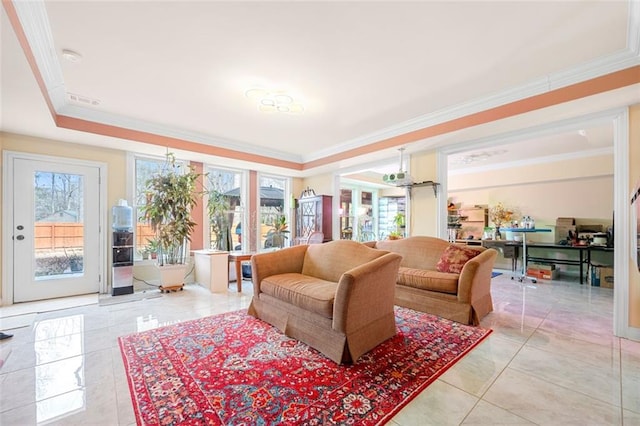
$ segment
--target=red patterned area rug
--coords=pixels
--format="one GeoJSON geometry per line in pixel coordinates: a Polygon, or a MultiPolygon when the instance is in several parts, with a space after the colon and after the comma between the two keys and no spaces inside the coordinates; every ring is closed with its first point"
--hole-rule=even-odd
{"type": "Polygon", "coordinates": [[[491,330],[467,326],[431,315],[402,308],[396,308],[398,334],[363,356],[353,365],[338,365],[305,344],[287,337],[268,324],[239,311],[203,318],[118,338],[128,379],[138,425],[225,425],[236,424],[249,425],[302,424],[315,425],[338,424],[379,425],[386,422],[413,398],[487,336],[491,330]]]}

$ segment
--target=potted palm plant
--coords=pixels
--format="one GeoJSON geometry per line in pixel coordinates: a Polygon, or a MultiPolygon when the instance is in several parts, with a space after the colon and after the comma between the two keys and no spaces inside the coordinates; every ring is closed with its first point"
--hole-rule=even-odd
{"type": "Polygon", "coordinates": [[[143,216],[149,223],[155,234],[154,239],[158,246],[157,263],[160,270],[161,282],[161,290],[168,289],[182,288],[185,275],[188,256],[187,249],[187,242],[196,225],[191,218],[191,212],[201,194],[196,187],[197,182],[201,175],[191,167],[186,170],[176,162],[173,154],[168,153],[166,163],[162,171],[147,180],[145,193],[146,203],[141,209],[143,216]]]}
{"type": "Polygon", "coordinates": [[[286,217],[283,215],[278,215],[274,220],[269,231],[266,236],[265,244],[265,248],[282,248],[289,232],[287,223],[286,222],[286,217]]]}

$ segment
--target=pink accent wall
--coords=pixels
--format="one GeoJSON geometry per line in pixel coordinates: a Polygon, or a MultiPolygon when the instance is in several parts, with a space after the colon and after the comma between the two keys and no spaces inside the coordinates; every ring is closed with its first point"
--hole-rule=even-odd
{"type": "MultiPolygon", "coordinates": [[[[192,219],[197,225],[191,237],[191,242],[190,246],[191,250],[200,250],[204,248],[204,212],[208,210],[204,206],[203,198],[199,196],[198,203],[192,211],[192,219]]],[[[191,166],[193,166],[196,172],[202,174],[203,172],[203,163],[195,162],[191,162],[191,166]]],[[[197,188],[200,192],[204,191],[205,177],[201,176],[197,184],[197,188]]]]}
{"type": "Polygon", "coordinates": [[[252,251],[255,250],[260,240],[260,236],[256,234],[257,230],[260,229],[259,222],[260,221],[257,197],[258,199],[258,172],[252,169],[249,173],[249,197],[247,205],[249,216],[249,230],[250,230],[248,251],[252,251]]]}

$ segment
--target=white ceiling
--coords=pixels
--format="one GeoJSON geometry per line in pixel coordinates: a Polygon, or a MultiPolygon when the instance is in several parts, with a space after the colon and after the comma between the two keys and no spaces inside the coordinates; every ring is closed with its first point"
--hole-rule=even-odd
{"type": "MultiPolygon", "coordinates": [[[[513,99],[541,86],[571,82],[578,71],[591,78],[604,69],[613,70],[638,63],[638,6],[626,1],[449,1],[375,2],[353,1],[282,2],[208,1],[50,1],[14,2],[57,114],[177,137],[186,140],[304,163],[363,146],[436,122],[439,114],[486,104],[486,100],[513,99]],[[305,106],[304,114],[261,113],[244,92],[254,87],[286,92],[305,106]],[[62,49],[70,49],[82,54],[82,61],[73,63],[62,58],[62,49]],[[68,93],[96,101],[94,105],[69,100],[68,93]]],[[[146,152],[158,152],[159,147],[56,127],[4,10],[1,23],[2,48],[1,127],[3,131],[146,152]]],[[[571,151],[612,146],[611,127],[588,128],[588,137],[562,135],[562,144],[552,137],[523,142],[490,159],[509,159],[550,150],[571,151]]],[[[463,143],[482,135],[482,125],[477,128],[411,145],[408,152],[445,144],[463,143]]],[[[398,157],[393,148],[335,163],[340,167],[398,157]]],[[[599,97],[593,97],[588,106],[564,111],[565,116],[601,109],[599,97]]],[[[620,102],[640,102],[638,87],[626,91],[620,102]]],[[[512,122],[525,128],[535,121],[519,117],[512,122]]],[[[497,150],[484,148],[470,151],[465,155],[497,150]]],[[[450,167],[454,170],[460,162],[452,155],[450,167]]],[[[508,125],[489,131],[504,132],[508,125]]],[[[543,121],[551,121],[559,115],[552,114],[543,121]]]]}

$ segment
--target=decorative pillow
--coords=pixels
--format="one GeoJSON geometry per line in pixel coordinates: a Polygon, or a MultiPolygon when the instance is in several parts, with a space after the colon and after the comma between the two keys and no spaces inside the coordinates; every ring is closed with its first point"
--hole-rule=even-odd
{"type": "Polygon", "coordinates": [[[479,251],[471,248],[455,245],[450,245],[443,253],[435,267],[439,272],[456,273],[460,273],[463,267],[466,262],[479,254],[479,251]]]}

